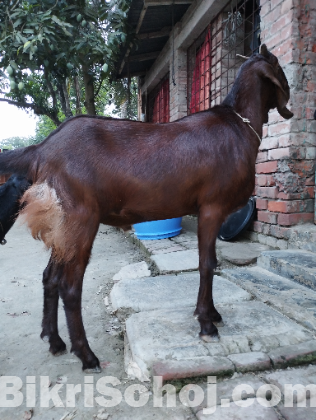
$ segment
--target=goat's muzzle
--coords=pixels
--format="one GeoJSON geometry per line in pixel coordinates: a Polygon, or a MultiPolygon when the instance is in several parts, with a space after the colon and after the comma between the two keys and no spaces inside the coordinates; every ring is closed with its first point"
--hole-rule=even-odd
{"type": "Polygon", "coordinates": [[[6,239],[2,239],[0,243],[2,244],[0,245],[5,245],[7,243],[6,239]]]}

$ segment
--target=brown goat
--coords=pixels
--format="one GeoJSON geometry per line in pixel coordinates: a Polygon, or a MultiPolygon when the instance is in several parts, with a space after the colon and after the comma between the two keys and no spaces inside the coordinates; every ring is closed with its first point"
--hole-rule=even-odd
{"type": "Polygon", "coordinates": [[[122,227],[141,222],[198,214],[198,229],[200,284],[196,310],[201,328],[200,336],[206,340],[219,339],[215,323],[221,322],[221,316],[214,307],[212,293],[213,270],[216,266],[215,241],[221,225],[229,214],[246,204],[254,188],[256,159],[263,123],[268,122],[268,111],[276,107],[283,118],[291,118],[293,114],[285,107],[289,97],[289,85],[276,57],[262,44],[260,54],[253,54],[241,67],[231,91],[221,105],[168,124],[155,124],[86,116],[75,117],[62,124],[41,144],[0,155],[0,173],[17,172],[33,181],[33,186],[26,191],[22,200],[25,206],[21,213],[35,238],[41,239],[52,252],[50,260],[43,276],[44,302],[42,338],[48,338],[53,355],[65,352],[66,346],[58,334],[57,313],[59,295],[63,300],[73,352],[82,360],[84,370],[100,372],[99,360],[90,349],[82,323],[81,306],[82,283],[99,223],[122,227]]]}

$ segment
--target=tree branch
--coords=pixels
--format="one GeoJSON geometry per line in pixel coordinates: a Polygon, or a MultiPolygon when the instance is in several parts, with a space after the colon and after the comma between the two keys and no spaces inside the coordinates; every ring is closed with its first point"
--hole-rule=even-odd
{"type": "Polygon", "coordinates": [[[100,90],[103,83],[104,79],[102,80],[101,81],[94,96],[94,100],[98,95],[100,90]]]}

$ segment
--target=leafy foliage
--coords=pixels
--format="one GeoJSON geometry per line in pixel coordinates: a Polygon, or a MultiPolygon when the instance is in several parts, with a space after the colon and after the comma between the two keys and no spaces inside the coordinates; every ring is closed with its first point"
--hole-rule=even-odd
{"type": "Polygon", "coordinates": [[[83,112],[103,114],[105,105],[113,99],[118,107],[123,94],[123,86],[127,97],[125,82],[110,83],[115,61],[122,43],[133,41],[133,35],[128,34],[125,21],[131,0],[41,0],[1,0],[0,6],[0,90],[4,96],[0,99],[25,109],[33,109],[35,114],[49,117],[57,126],[66,117],[83,112]],[[115,87],[119,88],[117,93],[115,87]]]}

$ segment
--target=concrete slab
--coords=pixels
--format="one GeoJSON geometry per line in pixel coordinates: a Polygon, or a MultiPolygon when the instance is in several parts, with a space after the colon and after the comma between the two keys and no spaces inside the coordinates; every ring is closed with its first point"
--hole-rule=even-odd
{"type": "Polygon", "coordinates": [[[226,247],[222,245],[221,249],[221,253],[222,257],[233,264],[242,266],[243,265],[248,265],[256,262],[258,258],[262,251],[269,249],[268,246],[256,243],[235,243],[227,245],[226,247]]]}
{"type": "Polygon", "coordinates": [[[299,365],[304,364],[311,363],[316,361],[316,340],[311,340],[311,341],[300,343],[299,344],[286,346],[275,349],[269,352],[269,356],[275,368],[285,368],[289,366],[299,365]]]}
{"type": "Polygon", "coordinates": [[[175,310],[157,310],[133,314],[126,322],[126,331],[133,359],[146,376],[150,376],[153,364],[159,361],[190,359],[205,356],[226,356],[230,354],[243,353],[254,351],[268,352],[279,347],[311,340],[314,338],[312,334],[267,306],[260,302],[249,301],[245,303],[218,305],[218,309],[222,315],[225,326],[219,327],[220,341],[213,343],[206,343],[199,339],[199,323],[192,315],[192,308],[179,308],[175,310]]]}
{"type": "MultiPolygon", "coordinates": [[[[196,304],[200,280],[200,276],[198,272],[194,272],[185,274],[160,276],[133,280],[125,279],[114,285],[110,295],[113,309],[134,312],[146,311],[150,310],[166,308],[182,308],[188,306],[194,307],[196,304]]],[[[222,277],[214,276],[213,288],[215,304],[229,303],[245,301],[251,299],[251,295],[233,283],[222,277]]]]}
{"type": "MultiPolygon", "coordinates": [[[[265,383],[253,374],[240,374],[238,375],[234,374],[238,377],[216,382],[216,395],[214,395],[214,398],[207,398],[207,389],[208,385],[206,380],[197,384],[202,388],[204,396],[204,400],[197,406],[192,408],[193,413],[201,412],[200,415],[202,414],[201,410],[218,405],[220,407],[222,400],[226,401],[233,402],[232,398],[234,389],[238,386],[242,384],[246,384],[250,387],[240,395],[234,394],[235,400],[241,400],[245,395],[249,398],[255,398],[257,390],[265,383]]],[[[223,417],[225,420],[227,419],[223,417]]]]}
{"type": "MultiPolygon", "coordinates": [[[[287,369],[283,371],[277,371],[268,373],[263,376],[266,381],[278,387],[284,396],[285,386],[287,384],[294,386],[299,384],[305,387],[312,384],[315,384],[316,374],[316,366],[312,365],[306,367],[298,368],[287,369]]],[[[294,392],[293,399],[293,403],[295,404],[306,399],[310,399],[312,393],[304,391],[305,392],[294,392]]]]}
{"type": "Polygon", "coordinates": [[[229,355],[228,358],[234,363],[236,371],[244,373],[244,372],[257,371],[269,370],[271,367],[271,362],[269,357],[266,353],[260,352],[253,352],[251,353],[242,353],[229,355]]]}
{"type": "Polygon", "coordinates": [[[263,268],[280,275],[300,283],[312,289],[316,290],[316,254],[310,252],[297,250],[288,250],[284,251],[264,251],[258,260],[258,265],[263,268]]]}
{"type": "Polygon", "coordinates": [[[316,329],[316,320],[315,316],[316,302],[316,292],[298,283],[275,274],[260,267],[251,267],[251,268],[223,270],[222,274],[230,280],[241,286],[262,301],[268,303],[279,310],[284,314],[309,329],[316,329]]]}
{"type": "Polygon", "coordinates": [[[285,407],[281,405],[277,407],[285,420],[315,420],[316,418],[316,408],[312,407],[285,407]]]}
{"type": "Polygon", "coordinates": [[[154,363],[152,369],[153,376],[161,376],[163,381],[193,377],[206,376],[210,375],[218,377],[222,376],[233,375],[235,370],[234,365],[228,358],[217,356],[213,357],[207,356],[205,357],[198,357],[190,359],[178,360],[167,360],[154,363]]]}
{"type": "Polygon", "coordinates": [[[223,401],[223,405],[215,407],[216,411],[211,414],[204,414],[202,410],[196,414],[198,420],[255,420],[279,420],[278,416],[274,409],[269,407],[263,407],[254,397],[253,399],[249,398],[246,402],[250,404],[250,406],[238,406],[234,403],[227,405],[224,405],[228,403],[223,401]]]}
{"type": "Polygon", "coordinates": [[[179,251],[162,254],[151,256],[151,258],[157,266],[161,274],[165,273],[169,273],[183,271],[190,271],[197,270],[199,265],[199,261],[198,250],[192,250],[179,251]]]}
{"type": "Polygon", "coordinates": [[[120,271],[113,276],[113,280],[116,281],[122,280],[123,278],[133,279],[151,276],[151,272],[148,268],[148,264],[144,261],[143,261],[136,263],[127,265],[121,268],[120,271]]]}

